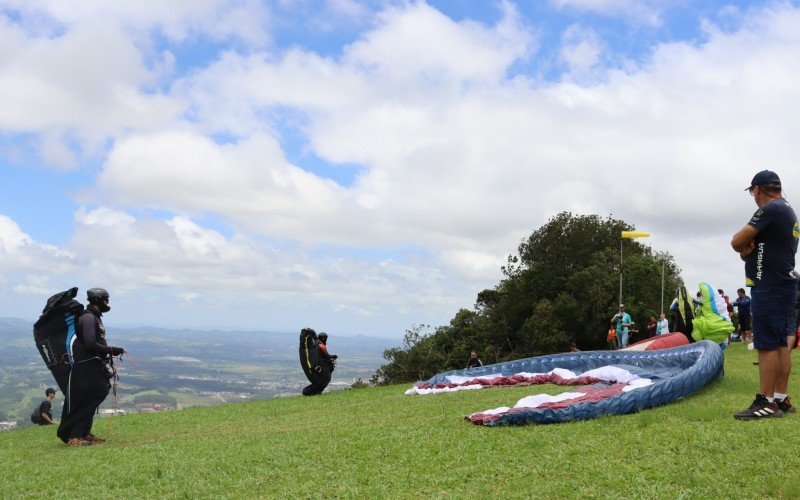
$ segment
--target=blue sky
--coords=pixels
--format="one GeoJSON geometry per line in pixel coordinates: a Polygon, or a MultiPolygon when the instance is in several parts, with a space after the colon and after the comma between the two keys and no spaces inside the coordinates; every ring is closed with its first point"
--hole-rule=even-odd
{"type": "Polygon", "coordinates": [[[580,0],[518,1],[328,1],[82,2],[0,0],[0,315],[35,319],[47,295],[73,286],[109,288],[114,302],[113,321],[121,325],[292,330],[310,326],[345,335],[364,334],[399,338],[413,323],[443,324],[501,278],[500,268],[522,239],[558,212],[611,214],[654,234],[648,243],[675,256],[688,284],[703,280],[731,291],[742,284],[741,266],[727,244],[755,207],[740,192],[755,172],[766,167],[780,172],[790,198],[797,178],[795,139],[798,131],[800,67],[797,2],[580,0]]]}

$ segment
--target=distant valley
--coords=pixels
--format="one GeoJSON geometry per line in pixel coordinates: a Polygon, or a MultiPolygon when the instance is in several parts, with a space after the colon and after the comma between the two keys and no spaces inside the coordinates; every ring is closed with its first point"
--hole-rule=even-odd
{"type": "MultiPolygon", "coordinates": [[[[178,330],[151,328],[119,329],[108,326],[108,344],[123,346],[127,352],[117,363],[120,380],[117,399],[110,395],[101,408],[101,412],[124,411],[155,411],[193,406],[295,395],[308,383],[299,365],[298,348],[299,333],[178,330]]],[[[45,366],[33,342],[31,323],[14,318],[0,318],[0,421],[26,423],[31,412],[44,395],[44,388],[55,385],[55,381],[45,366]]],[[[328,391],[349,387],[358,379],[368,380],[383,362],[382,354],[385,349],[398,345],[400,341],[363,336],[349,337],[331,335],[329,342],[329,352],[340,355],[328,391]]],[[[59,418],[63,396],[59,392],[54,405],[54,417],[59,418]]]]}

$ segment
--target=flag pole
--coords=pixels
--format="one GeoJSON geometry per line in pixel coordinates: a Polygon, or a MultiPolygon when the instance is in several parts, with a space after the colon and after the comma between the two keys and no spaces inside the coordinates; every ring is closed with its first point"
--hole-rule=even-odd
{"type": "Polygon", "coordinates": [[[664,312],[664,298],[665,276],[665,257],[664,259],[662,255],[662,266],[661,289],[661,314],[665,313],[664,312]]]}
{"type": "Polygon", "coordinates": [[[619,304],[622,304],[623,272],[623,267],[622,240],[627,238],[631,239],[643,237],[649,237],[651,233],[639,231],[621,231],[620,250],[620,279],[619,300],[619,304]]]}
{"type": "Polygon", "coordinates": [[[618,305],[624,303],[622,302],[623,280],[623,241],[624,237],[620,239],[620,256],[619,279],[619,298],[618,305]]]}

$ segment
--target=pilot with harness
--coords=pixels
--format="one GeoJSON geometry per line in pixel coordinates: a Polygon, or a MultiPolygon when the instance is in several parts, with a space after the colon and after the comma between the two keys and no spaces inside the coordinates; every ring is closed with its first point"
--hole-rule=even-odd
{"type": "Polygon", "coordinates": [[[327,348],[328,335],[324,332],[317,334],[313,329],[307,328],[302,330],[300,344],[300,352],[301,364],[307,377],[311,383],[302,390],[302,394],[306,396],[320,395],[330,382],[335,366],[335,361],[339,356],[329,354],[327,348]]]}
{"type": "Polygon", "coordinates": [[[65,412],[57,433],[58,437],[69,446],[83,446],[102,443],[106,441],[95,436],[91,432],[95,413],[107,396],[111,387],[111,380],[115,375],[113,356],[119,356],[125,352],[123,348],[108,346],[102,318],[103,313],[110,311],[108,292],[100,287],[87,290],[88,306],[78,321],[77,335],[68,341],[68,352],[72,366],[64,407],[65,412]]]}

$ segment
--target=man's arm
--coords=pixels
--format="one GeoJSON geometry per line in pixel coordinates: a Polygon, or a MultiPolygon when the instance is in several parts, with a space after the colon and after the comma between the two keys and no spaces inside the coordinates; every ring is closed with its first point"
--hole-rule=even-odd
{"type": "Polygon", "coordinates": [[[739,253],[743,260],[755,249],[755,238],[758,233],[758,229],[750,225],[746,225],[734,235],[731,241],[731,245],[734,250],[739,253]]]}
{"type": "Polygon", "coordinates": [[[53,420],[45,413],[43,411],[40,415],[40,418],[48,424],[53,424],[53,420]]]}

